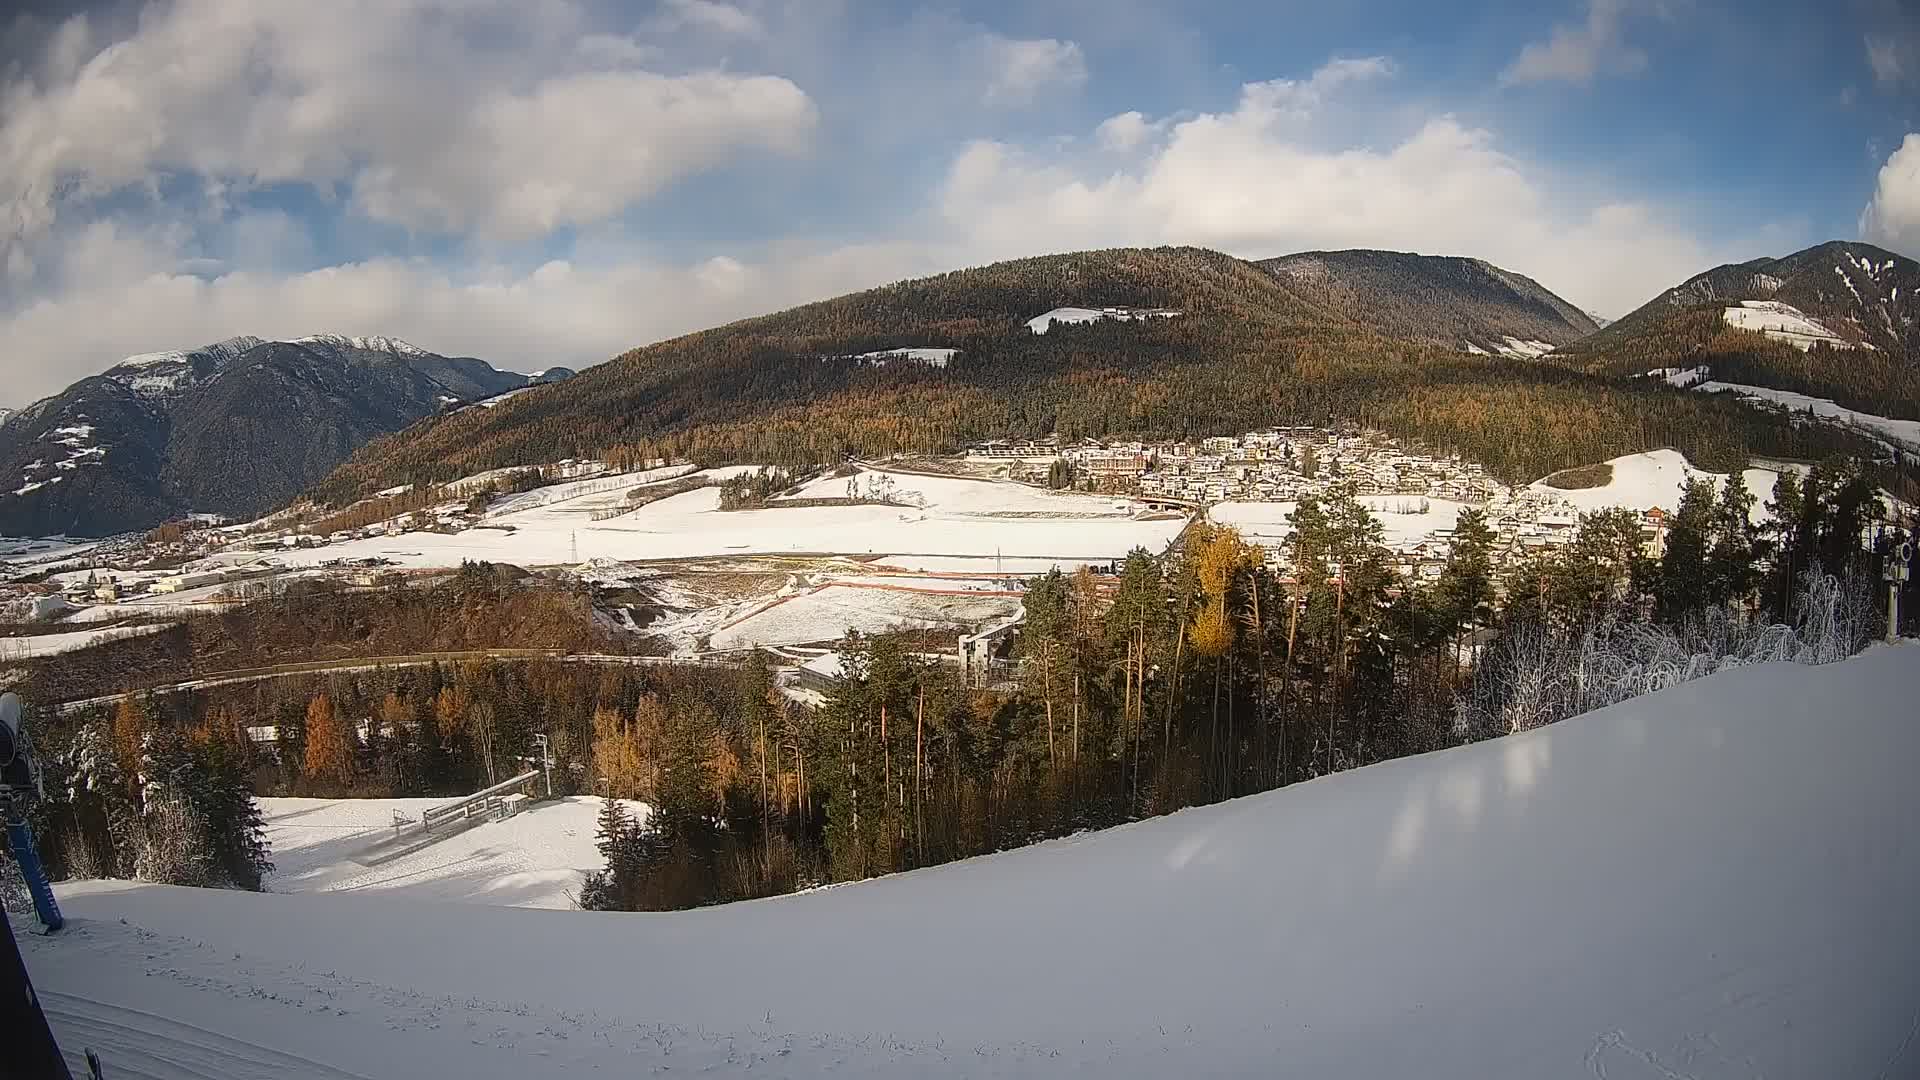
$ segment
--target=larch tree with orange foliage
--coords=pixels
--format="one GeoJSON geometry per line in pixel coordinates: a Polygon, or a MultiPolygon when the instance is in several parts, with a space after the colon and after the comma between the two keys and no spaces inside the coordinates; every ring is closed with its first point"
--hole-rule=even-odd
{"type": "Polygon", "coordinates": [[[306,779],[344,785],[350,778],[353,763],[351,738],[328,695],[322,694],[310,700],[306,720],[306,743],[303,770],[306,779]]]}

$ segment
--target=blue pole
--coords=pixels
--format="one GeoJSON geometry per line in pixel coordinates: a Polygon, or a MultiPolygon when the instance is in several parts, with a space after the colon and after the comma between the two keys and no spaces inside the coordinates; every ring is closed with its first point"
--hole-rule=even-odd
{"type": "Polygon", "coordinates": [[[46,876],[29,828],[25,820],[7,823],[9,842],[31,895],[38,918],[49,932],[61,930],[65,922],[46,876]]]}

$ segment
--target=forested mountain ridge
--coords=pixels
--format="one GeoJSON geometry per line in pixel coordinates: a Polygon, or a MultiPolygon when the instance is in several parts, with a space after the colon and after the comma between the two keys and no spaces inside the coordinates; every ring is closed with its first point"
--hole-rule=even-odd
{"type": "Polygon", "coordinates": [[[239,337],[197,349],[137,355],[20,411],[0,429],[0,535],[93,535],[144,528],[189,511],[248,516],[277,506],[314,483],[371,437],[398,429],[441,409],[532,385],[530,376],[497,370],[482,360],[441,356],[394,339],[323,335],[286,342],[239,337]]]}
{"type": "Polygon", "coordinates": [[[1765,386],[1830,399],[1855,410],[1908,419],[1920,418],[1920,263],[1864,243],[1834,241],[1787,256],[1720,266],[1688,279],[1595,334],[1555,351],[1553,361],[1582,370],[1609,375],[1635,375],[1659,368],[1708,367],[1716,380],[1765,386]]]}
{"type": "Polygon", "coordinates": [[[895,284],[741,321],[630,351],[557,386],[537,388],[494,408],[436,417],[368,444],[313,492],[335,505],[402,483],[431,484],[494,468],[589,455],[625,462],[658,457],[795,466],[897,452],[944,452],[974,440],[1007,436],[1186,437],[1289,424],[1363,423],[1442,449],[1463,452],[1515,482],[1633,451],[1671,445],[1705,467],[1728,467],[1752,453],[1805,458],[1868,448],[1851,435],[1793,425],[1713,397],[1383,336],[1324,306],[1261,266],[1200,248],[1099,250],[1022,259],[895,284]],[[1172,308],[1179,316],[1128,321],[1104,319],[1034,334],[1026,321],[1063,306],[1172,308]],[[861,361],[860,353],[911,346],[959,349],[946,367],[861,361]]]}
{"type": "Polygon", "coordinates": [[[1593,318],[1529,278],[1476,259],[1359,249],[1338,251],[1313,251],[1263,260],[1257,263],[1287,281],[1294,291],[1386,336],[1493,354],[1526,349],[1528,342],[1560,346],[1598,330],[1593,318]]]}

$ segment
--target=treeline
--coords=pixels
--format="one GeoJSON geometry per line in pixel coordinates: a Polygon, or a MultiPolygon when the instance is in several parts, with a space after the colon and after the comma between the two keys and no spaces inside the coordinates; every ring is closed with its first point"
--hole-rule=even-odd
{"type": "MultiPolygon", "coordinates": [[[[1873,448],[1848,433],[1789,423],[1738,404],[1544,364],[1477,356],[1380,337],[1297,293],[1258,267],[1211,252],[1161,248],[1027,259],[872,290],[638,349],[506,410],[466,410],[369,445],[319,487],[319,497],[341,503],[404,481],[425,485],[488,469],[574,456],[603,457],[619,465],[662,459],[803,469],[840,463],[849,455],[934,454],[997,437],[1189,438],[1287,424],[1367,424],[1412,441],[1480,460],[1507,482],[1526,482],[1559,468],[1667,445],[1712,468],[1749,453],[1812,460],[1834,453],[1869,454],[1873,448]],[[1182,310],[1178,318],[1094,322],[1032,335],[1024,321],[1060,304],[1160,306],[1182,310]],[[947,368],[823,362],[820,356],[900,345],[942,345],[962,350],[947,368]]],[[[1667,354],[1637,370],[1679,362],[1667,354]]]]}
{"type": "Polygon", "coordinates": [[[253,789],[254,751],[234,713],[219,711],[189,725],[155,726],[131,698],[112,714],[69,725],[47,712],[33,719],[46,796],[27,804],[48,872],[55,878],[119,877],[180,885],[258,890],[273,867],[253,789]]]}
{"type": "Polygon", "coordinates": [[[217,673],[315,661],[491,649],[555,649],[574,652],[624,652],[632,646],[630,637],[611,634],[594,623],[592,595],[576,581],[527,577],[513,568],[470,563],[455,573],[410,584],[404,577],[380,589],[360,589],[324,581],[295,581],[278,594],[216,612],[195,614],[162,632],[39,659],[24,665],[24,677],[13,688],[29,701],[56,702],[115,695],[217,673]]]}

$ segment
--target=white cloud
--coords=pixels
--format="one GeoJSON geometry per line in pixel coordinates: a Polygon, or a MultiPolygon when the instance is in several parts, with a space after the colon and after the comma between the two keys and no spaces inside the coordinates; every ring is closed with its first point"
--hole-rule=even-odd
{"type": "Polygon", "coordinates": [[[1913,80],[1920,79],[1920,30],[1910,29],[1867,35],[1864,40],[1868,65],[1877,85],[1884,90],[1894,90],[1913,80]]]}
{"type": "Polygon", "coordinates": [[[757,37],[765,33],[764,27],[756,16],[736,6],[716,0],[666,0],[661,9],[649,22],[649,29],[667,32],[684,29],[694,29],[725,35],[757,37]]]}
{"type": "Polygon", "coordinates": [[[632,254],[623,261],[598,265],[553,259],[531,270],[484,266],[455,269],[424,259],[378,258],[302,272],[232,270],[210,278],[177,271],[183,237],[166,230],[132,233],[102,223],[81,230],[65,288],[0,320],[0,339],[9,343],[5,397],[12,406],[55,392],[86,372],[100,371],[130,353],[204,344],[242,333],[283,338],[319,332],[400,336],[434,352],[478,357],[519,370],[596,364],[640,344],[828,295],[949,268],[963,255],[932,245],[881,245],[815,249],[769,244],[748,260],[719,255],[683,265],[632,254]]]}
{"type": "Polygon", "coordinates": [[[1055,88],[1074,89],[1084,84],[1088,76],[1085,58],[1078,43],[1049,38],[1039,39],[1013,39],[989,34],[985,38],[989,76],[984,100],[989,104],[1013,106],[1029,104],[1043,91],[1055,88]]]}
{"type": "Polygon", "coordinates": [[[450,133],[439,153],[400,164],[382,164],[362,170],[354,181],[355,204],[373,219],[456,232],[472,227],[510,239],[537,237],[564,225],[592,222],[610,217],[682,176],[719,163],[747,145],[785,152],[801,151],[817,119],[814,107],[801,90],[785,78],[704,73],[674,77],[632,71],[587,73],[546,79],[527,95],[495,97],[466,114],[462,130],[450,133]]]}
{"type": "Polygon", "coordinates": [[[1861,238],[1911,257],[1920,258],[1920,133],[1909,133],[1879,171],[1874,193],[1861,215],[1859,227],[1861,238]]]}
{"type": "Polygon", "coordinates": [[[1440,114],[1378,147],[1352,133],[1353,118],[1334,102],[1339,88],[1385,73],[1378,65],[1343,62],[1308,79],[1247,84],[1234,111],[1196,116],[1171,124],[1163,140],[1146,143],[1125,168],[1113,168],[1111,140],[1105,153],[1080,157],[1051,146],[1037,150],[989,141],[975,142],[956,157],[941,193],[940,212],[952,230],[972,237],[984,257],[1120,244],[1197,244],[1255,257],[1313,248],[1378,247],[1478,256],[1531,276],[1582,305],[1621,313],[1733,251],[1710,251],[1683,225],[1649,205],[1604,195],[1582,196],[1547,170],[1503,150],[1493,133],[1440,114]]]}
{"type": "Polygon", "coordinates": [[[1139,111],[1131,111],[1108,118],[1096,128],[1095,136],[1101,145],[1109,149],[1123,152],[1134,150],[1164,128],[1164,124],[1151,122],[1139,111]]]}
{"type": "MultiPolygon", "coordinates": [[[[302,182],[328,194],[344,188],[369,213],[419,229],[478,229],[513,240],[557,224],[590,222],[743,151],[791,152],[805,144],[817,121],[813,103],[784,78],[716,71],[666,75],[632,69],[656,55],[642,42],[593,33],[571,0],[343,0],[327,4],[233,4],[218,0],[182,0],[149,10],[131,37],[102,48],[79,17],[62,27],[39,74],[0,87],[0,246],[28,246],[54,225],[60,206],[124,188],[155,188],[169,175],[190,174],[239,185],[302,182]]],[[[712,0],[687,0],[669,9],[704,26],[743,26],[712,0]]]]}
{"type": "Polygon", "coordinates": [[[1501,76],[1503,86],[1558,80],[1585,85],[1602,73],[1634,74],[1647,66],[1647,54],[1623,40],[1622,26],[1628,7],[1628,0],[1589,0],[1587,18],[1583,24],[1556,24],[1548,41],[1528,43],[1501,76]]]}
{"type": "Polygon", "coordinates": [[[1896,41],[1890,38],[1867,36],[1865,43],[1869,67],[1877,82],[1884,86],[1897,85],[1902,79],[1904,74],[1896,41]]]}

